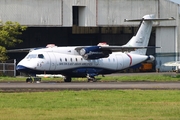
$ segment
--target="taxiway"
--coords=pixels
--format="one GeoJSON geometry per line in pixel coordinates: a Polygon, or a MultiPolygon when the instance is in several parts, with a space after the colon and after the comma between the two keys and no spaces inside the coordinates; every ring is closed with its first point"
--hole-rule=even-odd
{"type": "Polygon", "coordinates": [[[19,92],[28,91],[46,91],[65,90],[101,90],[120,89],[131,89],[152,90],[159,90],[176,89],[180,89],[180,82],[91,82],[93,83],[85,82],[75,82],[67,83],[61,82],[63,83],[50,82],[34,83],[16,82],[10,83],[12,82],[8,82],[6,83],[0,83],[0,90],[1,92],[8,91],[14,92],[19,91],[19,92]]]}

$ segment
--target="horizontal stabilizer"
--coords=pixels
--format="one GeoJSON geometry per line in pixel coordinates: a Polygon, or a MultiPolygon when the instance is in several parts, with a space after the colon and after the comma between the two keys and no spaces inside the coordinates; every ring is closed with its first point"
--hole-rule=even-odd
{"type": "Polygon", "coordinates": [[[147,21],[164,21],[171,20],[175,20],[175,18],[173,17],[169,17],[171,18],[167,18],[161,19],[162,18],[158,19],[159,18],[155,19],[157,18],[151,19],[144,19],[146,18],[138,19],[125,19],[124,22],[134,22],[147,21]]]}

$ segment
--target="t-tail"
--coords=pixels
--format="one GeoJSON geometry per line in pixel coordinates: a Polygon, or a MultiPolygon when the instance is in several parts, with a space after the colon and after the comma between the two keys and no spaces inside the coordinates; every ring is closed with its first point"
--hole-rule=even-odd
{"type": "MultiPolygon", "coordinates": [[[[155,15],[151,14],[150,15],[146,15],[141,19],[135,19],[131,20],[125,19],[125,22],[141,22],[139,29],[137,32],[137,34],[131,38],[129,42],[123,46],[132,47],[147,47],[149,42],[151,32],[153,23],[153,21],[159,21],[170,20],[174,20],[174,18],[173,17],[165,19],[157,19],[156,20],[155,15]]],[[[131,52],[131,53],[145,55],[147,50],[148,49],[138,49],[136,50],[131,52]]]]}

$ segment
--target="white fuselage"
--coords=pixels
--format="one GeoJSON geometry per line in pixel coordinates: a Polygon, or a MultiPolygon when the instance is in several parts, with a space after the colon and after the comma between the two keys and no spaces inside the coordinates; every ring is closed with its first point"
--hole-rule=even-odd
{"type": "Polygon", "coordinates": [[[81,68],[87,69],[91,68],[94,69],[99,68],[97,69],[102,69],[100,73],[96,73],[99,74],[110,73],[116,71],[122,70],[128,68],[144,61],[147,60],[148,56],[144,55],[132,54],[129,53],[115,52],[109,55],[109,56],[110,57],[91,60],[86,60],[80,55],[78,53],[75,49],[77,47],[55,47],[51,48],[46,48],[32,51],[22,60],[18,63],[17,67],[19,66],[23,66],[23,67],[28,69],[31,71],[36,71],[49,72],[59,72],[59,74],[63,74],[63,71],[68,70],[70,74],[73,71],[78,73],[78,70],[81,68]],[[110,72],[106,72],[102,73],[103,70],[108,71],[110,72]]]}

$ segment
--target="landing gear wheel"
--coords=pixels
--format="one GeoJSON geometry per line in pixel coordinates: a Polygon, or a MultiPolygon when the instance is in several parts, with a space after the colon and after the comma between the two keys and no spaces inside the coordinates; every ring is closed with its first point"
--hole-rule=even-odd
{"type": "Polygon", "coordinates": [[[92,79],[88,79],[88,82],[93,82],[93,80],[92,79]]]}
{"type": "Polygon", "coordinates": [[[93,77],[93,82],[97,82],[98,81],[94,78],[93,77]]]}
{"type": "Polygon", "coordinates": [[[29,77],[29,78],[26,79],[27,84],[28,83],[32,83],[33,81],[33,79],[29,77]]]}
{"type": "Polygon", "coordinates": [[[67,77],[67,75],[64,79],[64,82],[71,82],[71,77],[67,77]]]}
{"type": "Polygon", "coordinates": [[[88,82],[96,82],[97,81],[94,76],[89,78],[88,77],[88,82]]]}
{"type": "Polygon", "coordinates": [[[35,83],[40,83],[41,82],[41,78],[39,77],[35,77],[34,80],[35,83]]]}

